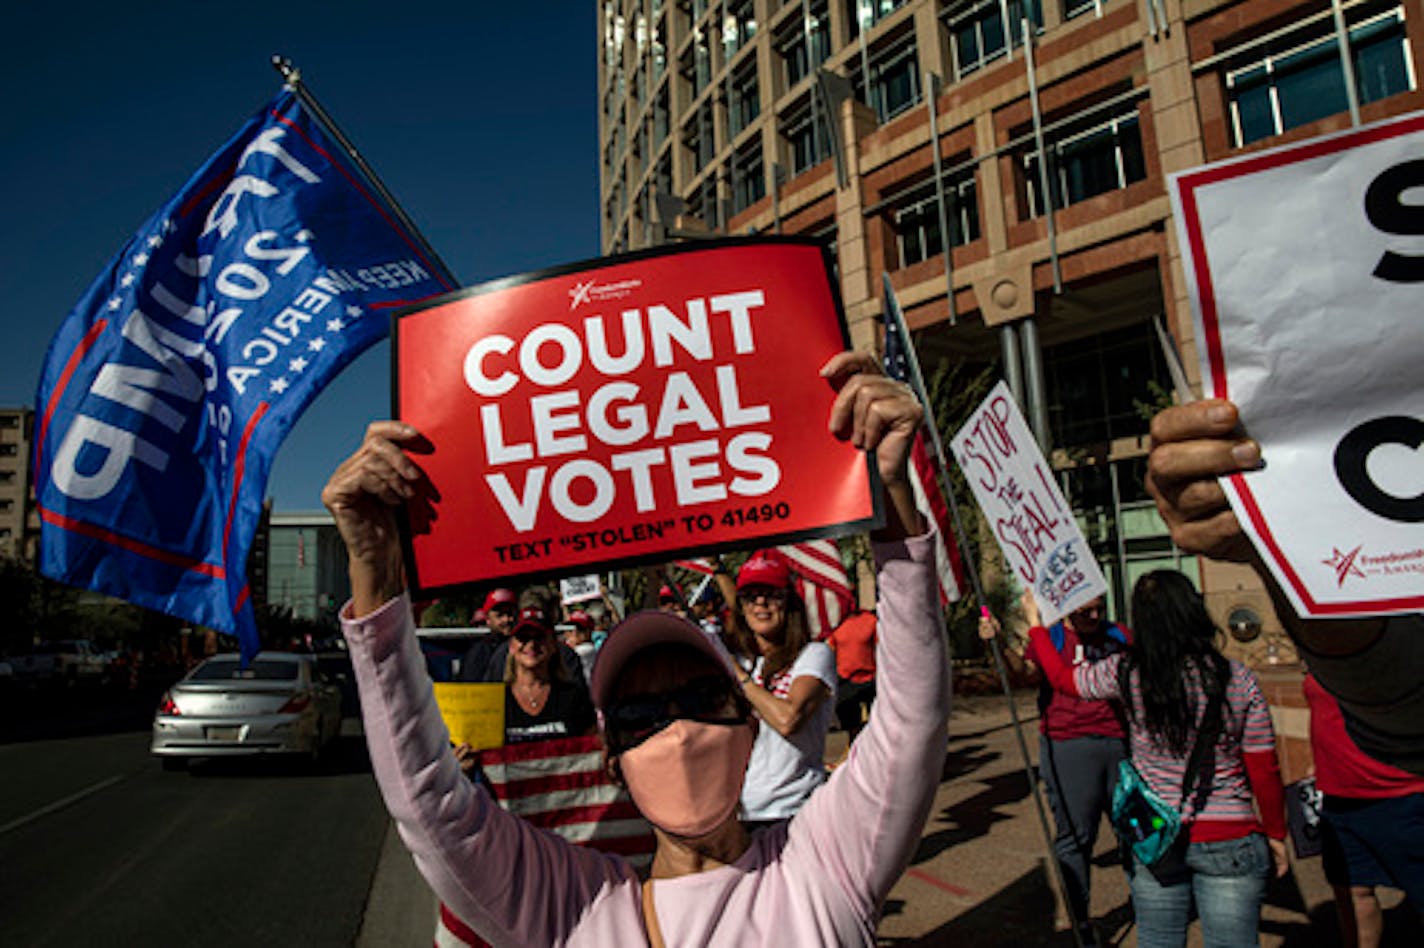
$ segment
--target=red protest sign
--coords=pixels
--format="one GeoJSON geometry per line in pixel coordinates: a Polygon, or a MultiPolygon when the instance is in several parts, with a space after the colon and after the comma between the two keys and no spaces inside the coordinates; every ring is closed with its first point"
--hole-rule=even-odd
{"type": "Polygon", "coordinates": [[[408,578],[417,596],[468,583],[530,575],[546,578],[608,565],[667,560],[679,554],[848,533],[870,527],[878,517],[867,456],[826,433],[826,418],[835,393],[817,371],[829,357],[847,347],[847,333],[823,248],[806,240],[753,238],[638,253],[515,277],[452,294],[397,316],[393,325],[394,415],[418,429],[435,448],[418,459],[436,491],[433,513],[412,505],[406,525],[408,578]]]}

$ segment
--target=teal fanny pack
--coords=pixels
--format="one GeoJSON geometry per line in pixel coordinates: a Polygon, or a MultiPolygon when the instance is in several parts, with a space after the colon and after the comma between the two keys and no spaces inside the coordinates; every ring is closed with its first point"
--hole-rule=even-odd
{"type": "Polygon", "coordinates": [[[1119,762],[1118,781],[1113,794],[1111,813],[1111,821],[1120,839],[1131,848],[1135,857],[1141,864],[1150,867],[1157,863],[1171,848],[1180,833],[1182,821],[1179,811],[1164,801],[1146,782],[1133,764],[1125,759],[1119,762]]]}

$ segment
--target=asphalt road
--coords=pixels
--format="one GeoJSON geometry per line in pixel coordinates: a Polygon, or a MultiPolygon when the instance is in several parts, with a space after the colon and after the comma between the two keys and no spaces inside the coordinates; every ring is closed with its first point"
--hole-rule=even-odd
{"type": "Polygon", "coordinates": [[[17,946],[242,945],[350,946],[355,940],[388,824],[360,737],[343,737],[319,768],[266,760],[216,761],[183,773],[164,772],[147,751],[148,732],[133,730],[48,739],[31,727],[23,740],[0,744],[0,943],[17,946]]]}

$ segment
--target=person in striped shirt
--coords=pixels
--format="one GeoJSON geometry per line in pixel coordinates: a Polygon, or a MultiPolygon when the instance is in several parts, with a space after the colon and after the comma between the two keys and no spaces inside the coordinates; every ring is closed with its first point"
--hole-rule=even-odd
{"type": "Polygon", "coordinates": [[[1121,699],[1127,716],[1129,758],[1153,791],[1171,804],[1181,799],[1194,743],[1201,739],[1209,749],[1192,793],[1182,803],[1184,858],[1168,859],[1146,868],[1128,854],[1132,896],[1142,948],[1184,945],[1192,905],[1195,901],[1206,945],[1257,945],[1260,907],[1271,868],[1278,877],[1286,871],[1284,798],[1267,703],[1254,674],[1242,664],[1226,659],[1215,648],[1216,630],[1200,595],[1182,573],[1159,569],[1142,577],[1134,588],[1131,608],[1135,639],[1131,647],[1100,662],[1070,666],[1052,646],[1041,626],[1029,635],[1047,681],[1059,692],[1091,700],[1121,699]],[[1202,723],[1218,721],[1220,725],[1202,733],[1202,723]],[[1209,713],[1211,704],[1219,702],[1220,714],[1209,713]]]}

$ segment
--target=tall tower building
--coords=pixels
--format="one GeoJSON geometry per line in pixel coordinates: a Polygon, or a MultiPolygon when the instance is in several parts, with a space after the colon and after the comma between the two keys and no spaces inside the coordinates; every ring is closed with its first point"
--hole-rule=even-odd
{"type": "Polygon", "coordinates": [[[0,556],[8,556],[34,562],[39,528],[38,518],[31,494],[29,462],[33,433],[34,413],[30,408],[0,408],[0,556]]]}
{"type": "Polygon", "coordinates": [[[1218,621],[1248,629],[1253,615],[1274,626],[1270,603],[1250,571],[1186,556],[1174,548],[1142,485],[1149,418],[1171,388],[1153,320],[1161,316],[1196,383],[1196,350],[1165,179],[1176,170],[1350,127],[1347,65],[1363,122],[1424,107],[1415,76],[1424,36],[1419,4],[1385,0],[1070,0],[598,0],[602,249],[609,254],[699,234],[791,233],[817,236],[833,245],[852,338],[860,348],[878,346],[883,274],[890,277],[929,372],[937,363],[994,364],[1021,396],[1111,584],[1118,615],[1135,578],[1157,566],[1177,566],[1198,580],[1218,621]]]}

